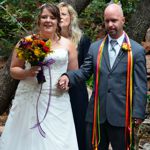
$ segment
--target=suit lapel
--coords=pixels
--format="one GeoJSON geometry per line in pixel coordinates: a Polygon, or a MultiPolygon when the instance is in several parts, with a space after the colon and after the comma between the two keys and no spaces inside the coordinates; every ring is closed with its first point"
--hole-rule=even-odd
{"type": "Polygon", "coordinates": [[[124,52],[121,48],[118,55],[119,56],[117,56],[113,66],[111,70],[112,71],[115,69],[120,61],[124,56],[126,52],[124,52]]]}
{"type": "MultiPolygon", "coordinates": [[[[126,53],[124,50],[123,51],[121,47],[118,54],[118,57],[117,55],[116,59],[113,66],[111,70],[112,71],[116,68],[121,59],[123,58],[126,53]]],[[[122,41],[125,42],[125,39],[122,41]]]]}
{"type": "Polygon", "coordinates": [[[112,72],[117,66],[120,61],[124,56],[126,53],[126,52],[122,50],[122,49],[121,47],[117,57],[116,58],[116,59],[112,68],[110,67],[110,63],[108,51],[108,37],[106,41],[106,43],[105,41],[103,56],[104,56],[104,60],[109,71],[110,72],[112,72]]]}
{"type": "Polygon", "coordinates": [[[107,39],[104,46],[104,50],[103,54],[106,65],[109,71],[111,70],[110,65],[109,57],[108,50],[108,37],[107,39]]]}

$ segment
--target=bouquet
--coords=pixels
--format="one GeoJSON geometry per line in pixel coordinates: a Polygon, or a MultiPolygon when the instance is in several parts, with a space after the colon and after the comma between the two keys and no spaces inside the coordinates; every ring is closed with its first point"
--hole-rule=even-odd
{"type": "Polygon", "coordinates": [[[34,35],[26,37],[19,41],[18,45],[16,49],[17,53],[17,57],[20,59],[23,59],[31,64],[31,66],[40,66],[41,68],[41,69],[37,75],[37,79],[39,84],[44,82],[46,81],[45,78],[43,71],[43,67],[42,67],[44,63],[44,59],[48,54],[54,52],[51,49],[51,43],[50,39],[46,41],[41,39],[36,35],[34,35]]]}

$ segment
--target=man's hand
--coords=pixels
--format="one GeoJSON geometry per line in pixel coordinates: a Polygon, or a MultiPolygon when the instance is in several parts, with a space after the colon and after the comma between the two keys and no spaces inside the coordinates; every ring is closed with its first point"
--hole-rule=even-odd
{"type": "Polygon", "coordinates": [[[135,118],[133,119],[135,126],[139,126],[142,122],[144,120],[137,118],[135,118]]]}
{"type": "Polygon", "coordinates": [[[69,88],[69,80],[68,76],[64,75],[63,75],[59,78],[58,82],[57,87],[62,90],[67,91],[69,88]]]}

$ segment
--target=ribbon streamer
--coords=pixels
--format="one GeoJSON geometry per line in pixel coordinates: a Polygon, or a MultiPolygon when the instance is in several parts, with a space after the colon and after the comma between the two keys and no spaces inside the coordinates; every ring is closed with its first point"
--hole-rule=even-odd
{"type": "Polygon", "coordinates": [[[46,137],[46,133],[44,131],[41,126],[42,121],[43,122],[47,115],[49,109],[51,98],[51,91],[52,87],[51,82],[51,70],[50,66],[56,61],[52,59],[47,60],[49,61],[44,62],[43,61],[40,65],[48,67],[50,80],[49,85],[50,83],[49,96],[47,107],[43,118],[40,122],[38,112],[38,106],[39,102],[42,89],[43,83],[41,84],[39,94],[37,99],[36,108],[36,114],[37,122],[31,129],[38,127],[38,129],[41,135],[45,138],[46,137]]]}
{"type": "MultiPolygon", "coordinates": [[[[126,150],[130,150],[134,147],[133,142],[133,132],[132,119],[133,95],[132,96],[133,88],[133,58],[131,46],[130,41],[128,36],[124,31],[125,37],[125,41],[127,44],[127,49],[126,51],[128,56],[127,71],[126,91],[126,106],[125,115],[126,113],[125,120],[125,140],[126,150]]],[[[98,88],[100,83],[100,74],[101,64],[104,47],[107,37],[107,34],[99,47],[98,56],[97,55],[96,73],[95,91],[94,100],[94,110],[93,123],[92,140],[93,150],[98,150],[98,147],[100,143],[100,104],[100,99],[99,95],[100,95],[98,88]]]]}

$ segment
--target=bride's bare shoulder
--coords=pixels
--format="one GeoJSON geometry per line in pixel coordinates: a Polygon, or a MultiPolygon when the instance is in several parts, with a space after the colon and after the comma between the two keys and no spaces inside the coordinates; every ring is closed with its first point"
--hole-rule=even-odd
{"type": "Polygon", "coordinates": [[[69,39],[66,38],[62,36],[61,35],[60,44],[68,49],[68,50],[72,48],[73,47],[75,47],[74,43],[69,39]]]}
{"type": "Polygon", "coordinates": [[[74,43],[69,39],[65,38],[66,37],[61,36],[60,42],[63,44],[66,44],[64,45],[68,44],[69,45],[74,43]]]}

